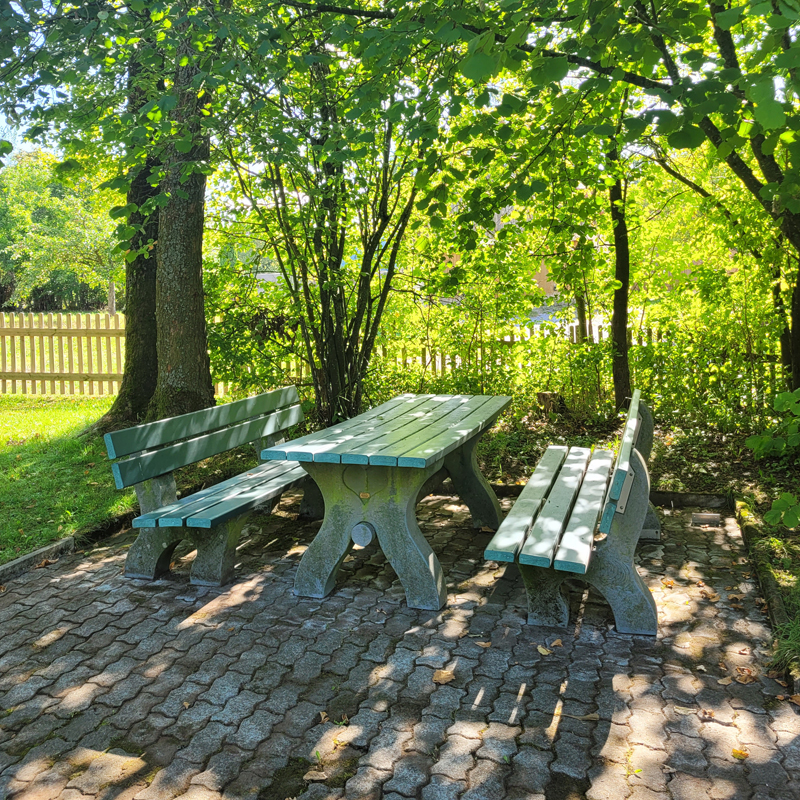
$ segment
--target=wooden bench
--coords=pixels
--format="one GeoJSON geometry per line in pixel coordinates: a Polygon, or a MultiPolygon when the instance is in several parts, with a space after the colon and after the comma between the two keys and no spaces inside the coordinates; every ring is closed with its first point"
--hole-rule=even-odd
{"type": "Polygon", "coordinates": [[[173,471],[247,443],[253,443],[258,454],[265,448],[282,441],[281,432],[302,420],[303,416],[296,388],[288,387],[227,404],[106,434],[105,441],[109,458],[118,460],[112,467],[117,488],[135,486],[141,513],[131,524],[140,531],[126,558],[125,576],[154,580],[168,571],[173,550],[182,539],[189,539],[198,549],[191,570],[191,583],[203,585],[220,585],[232,580],[237,543],[248,513],[270,502],[270,512],[286,488],[304,485],[304,503],[300,513],[314,517],[322,517],[322,498],[306,471],[299,464],[270,461],[208,488],[178,499],[173,471]]]}
{"type": "Polygon", "coordinates": [[[607,450],[557,446],[549,446],[525,487],[485,551],[486,560],[517,563],[525,585],[529,603],[529,624],[567,626],[569,613],[564,581],[578,576],[599,590],[610,604],[618,631],[623,633],[656,635],[657,615],[654,599],[633,564],[635,546],[644,531],[647,538],[661,538],[659,521],[649,502],[649,477],[646,463],[652,447],[653,418],[636,390],[631,403],[618,456],[607,450]]]}

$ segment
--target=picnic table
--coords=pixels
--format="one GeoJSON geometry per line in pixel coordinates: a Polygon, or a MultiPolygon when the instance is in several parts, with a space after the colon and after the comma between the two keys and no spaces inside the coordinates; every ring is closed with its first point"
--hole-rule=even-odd
{"type": "Polygon", "coordinates": [[[366,546],[375,537],[402,582],[409,607],[438,610],[446,603],[446,586],[440,563],[417,525],[415,507],[424,488],[449,475],[455,490],[471,511],[475,527],[499,528],[502,516],[496,496],[477,466],[475,451],[480,436],[512,401],[509,396],[404,394],[367,412],[335,426],[262,451],[262,459],[296,461],[309,473],[321,491],[325,507],[323,524],[301,559],[295,581],[295,592],[301,596],[324,597],[334,589],[337,571],[353,545],[366,546]]]}

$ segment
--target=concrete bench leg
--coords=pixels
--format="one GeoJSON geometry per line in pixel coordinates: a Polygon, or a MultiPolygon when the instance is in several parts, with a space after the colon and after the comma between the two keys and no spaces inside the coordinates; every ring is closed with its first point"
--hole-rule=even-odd
{"type": "Polygon", "coordinates": [[[244,514],[211,529],[194,528],[185,530],[197,548],[197,555],[191,567],[190,582],[197,585],[218,586],[231,582],[234,577],[234,568],[236,560],[236,551],[240,535],[248,516],[244,514]]]}
{"type": "MultiPolygon", "coordinates": [[[[140,528],[137,538],[127,553],[124,573],[126,577],[150,580],[157,579],[169,571],[172,555],[179,542],[187,536],[183,528],[153,528],[140,528]]],[[[175,480],[171,473],[135,485],[137,496],[142,515],[175,502],[177,498],[175,480]]]]}
{"type": "Polygon", "coordinates": [[[351,465],[311,462],[303,464],[322,492],[325,508],[325,517],[321,528],[303,556],[295,578],[295,592],[300,596],[325,597],[334,589],[337,571],[354,544],[353,535],[364,545],[376,534],[380,545],[404,586],[409,607],[437,610],[443,606],[446,599],[445,583],[438,560],[417,525],[415,511],[417,497],[425,481],[441,469],[441,461],[427,469],[351,465]]]}
{"type": "Polygon", "coordinates": [[[649,508],[649,478],[645,464],[640,454],[635,449],[631,456],[631,466],[634,476],[624,513],[616,513],[613,518],[610,531],[606,539],[598,543],[584,579],[600,591],[609,603],[614,614],[617,629],[620,633],[657,635],[657,612],[655,602],[649,590],[640,577],[633,562],[635,549],[649,508]]]}
{"type": "Polygon", "coordinates": [[[521,564],[517,563],[524,583],[528,600],[528,624],[558,627],[567,627],[569,620],[569,608],[567,596],[563,583],[569,577],[574,577],[567,573],[556,571],[550,568],[521,564]]]}
{"type": "Polygon", "coordinates": [[[476,456],[476,447],[482,433],[468,441],[445,457],[444,464],[457,493],[470,510],[475,528],[489,527],[494,530],[498,529],[502,520],[502,512],[497,497],[478,467],[476,456]]]}
{"type": "Polygon", "coordinates": [[[660,541],[661,537],[661,524],[657,513],[654,506],[648,502],[648,508],[640,535],[640,540],[651,540],[660,541]]]}

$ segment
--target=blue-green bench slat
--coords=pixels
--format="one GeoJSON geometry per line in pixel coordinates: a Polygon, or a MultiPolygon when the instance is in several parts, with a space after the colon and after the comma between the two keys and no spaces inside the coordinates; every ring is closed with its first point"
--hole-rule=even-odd
{"type": "Polygon", "coordinates": [[[559,543],[553,563],[556,570],[585,574],[588,568],[591,557],[594,540],[594,532],[602,509],[610,475],[614,462],[614,454],[607,450],[595,450],[585,474],[579,493],[559,543]]]}
{"type": "Polygon", "coordinates": [[[104,439],[110,459],[120,458],[130,454],[159,447],[177,440],[207,433],[212,430],[229,426],[237,422],[300,403],[297,391],[293,386],[274,390],[261,395],[206,409],[105,434],[104,439]]]}
{"type": "Polygon", "coordinates": [[[568,454],[555,481],[548,497],[519,553],[519,563],[537,566],[550,567],[568,516],[578,494],[591,453],[590,448],[572,447],[568,454]]]}
{"type": "Polygon", "coordinates": [[[616,501],[620,498],[623,486],[630,467],[630,458],[635,442],[638,425],[638,408],[641,392],[637,388],[634,392],[630,405],[613,478],[608,495],[609,500],[616,501]]]}
{"type": "Polygon", "coordinates": [[[545,500],[568,453],[568,446],[549,446],[539,463],[506,517],[485,550],[484,555],[485,559],[506,562],[514,562],[545,500]]]}
{"type": "MultiPolygon", "coordinates": [[[[240,474],[202,490],[198,493],[190,494],[179,499],[174,503],[161,507],[155,511],[135,517],[131,526],[135,528],[150,527],[157,527],[159,517],[181,514],[181,510],[190,504],[194,503],[197,495],[201,493],[208,498],[214,494],[226,492],[229,488],[238,486],[242,476],[240,474]]],[[[266,462],[250,470],[245,474],[250,475],[269,474],[273,472],[275,468],[274,462],[266,462]]]]}
{"type": "Polygon", "coordinates": [[[300,466],[266,462],[272,469],[266,469],[264,464],[235,477],[239,478],[221,490],[217,490],[217,486],[196,492],[187,498],[188,502],[182,505],[174,504],[170,507],[161,507],[156,523],[158,527],[182,527],[188,525],[187,518],[201,515],[205,510],[224,501],[234,499],[251,488],[291,473],[291,480],[295,473],[306,475],[300,466]]]}
{"type": "Polygon", "coordinates": [[[245,489],[234,498],[223,500],[199,513],[188,518],[186,522],[187,527],[211,528],[252,509],[268,500],[278,496],[287,489],[299,485],[308,479],[308,475],[300,466],[296,465],[282,474],[268,479],[257,485],[245,489]]]}
{"type": "Polygon", "coordinates": [[[268,416],[212,432],[129,459],[111,465],[117,488],[123,488],[167,473],[179,468],[228,450],[237,446],[285,429],[302,421],[303,417],[301,407],[298,405],[278,410],[268,416]]]}

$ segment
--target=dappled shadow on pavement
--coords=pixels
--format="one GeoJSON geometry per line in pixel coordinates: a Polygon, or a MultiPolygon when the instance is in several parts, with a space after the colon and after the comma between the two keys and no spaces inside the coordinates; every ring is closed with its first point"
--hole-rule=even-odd
{"type": "Polygon", "coordinates": [[[448,605],[440,613],[408,609],[397,577],[374,546],[353,554],[343,566],[336,592],[324,600],[295,597],[291,589],[297,562],[320,524],[297,521],[298,497],[292,495],[272,517],[255,517],[243,537],[237,582],[212,590],[187,583],[191,552],[178,551],[170,578],[152,583],[124,579],[121,573],[130,533],[11,582],[0,603],[0,799],[165,800],[376,798],[456,799],[661,798],[797,798],[800,773],[800,709],[777,697],[787,690],[765,675],[769,632],[734,521],[718,529],[692,529],[688,512],[666,515],[664,542],[640,545],[640,566],[659,606],[659,638],[617,635],[603,598],[574,585],[570,629],[557,631],[527,625],[524,592],[515,567],[483,562],[482,552],[491,534],[472,531],[468,511],[449,497],[430,497],[418,508],[421,527],[439,557],[448,582],[448,605]]]}

